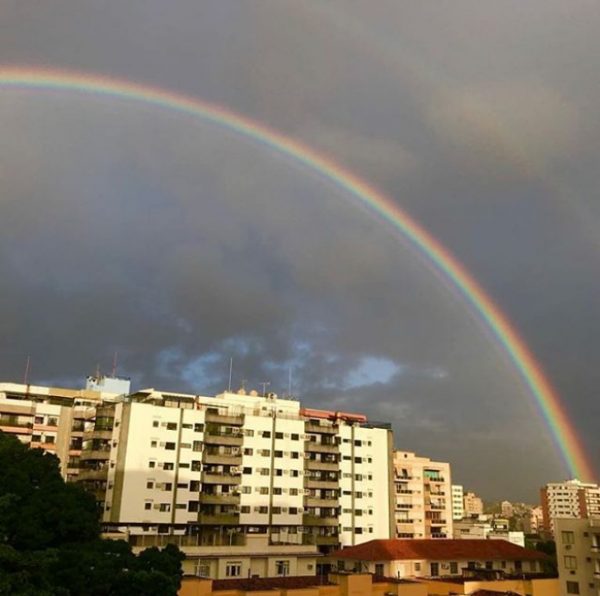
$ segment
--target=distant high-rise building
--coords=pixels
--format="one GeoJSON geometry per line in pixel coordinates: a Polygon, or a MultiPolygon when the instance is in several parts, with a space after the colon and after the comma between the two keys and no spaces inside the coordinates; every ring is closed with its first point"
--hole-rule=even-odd
{"type": "Polygon", "coordinates": [[[543,530],[548,533],[553,533],[554,529],[553,518],[578,518],[600,517],[600,488],[597,484],[580,482],[576,479],[558,483],[549,483],[541,489],[541,503],[543,514],[543,530]]]}
{"type": "Polygon", "coordinates": [[[477,516],[483,514],[483,503],[482,499],[472,492],[468,492],[464,494],[463,504],[464,502],[464,516],[466,517],[477,516]]]}
{"type": "Polygon", "coordinates": [[[457,521],[461,520],[464,516],[464,490],[462,485],[452,485],[451,489],[452,495],[452,510],[453,520],[457,521]]]}
{"type": "Polygon", "coordinates": [[[452,536],[452,504],[450,464],[431,460],[425,457],[420,457],[411,452],[395,451],[393,458],[395,494],[395,518],[397,538],[448,538],[452,536]]]}

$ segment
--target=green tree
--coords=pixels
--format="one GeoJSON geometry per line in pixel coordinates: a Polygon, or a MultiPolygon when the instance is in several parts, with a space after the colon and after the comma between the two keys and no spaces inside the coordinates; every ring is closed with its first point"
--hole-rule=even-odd
{"type": "Polygon", "coordinates": [[[164,549],[150,548],[135,556],[127,542],[101,539],[95,499],[75,485],[66,484],[61,477],[58,459],[37,449],[30,449],[11,436],[0,432],[0,573],[0,595],[23,596],[122,596],[133,594],[143,594],[149,596],[177,596],[182,575],[181,564],[184,556],[176,546],[170,545],[164,549]]]}

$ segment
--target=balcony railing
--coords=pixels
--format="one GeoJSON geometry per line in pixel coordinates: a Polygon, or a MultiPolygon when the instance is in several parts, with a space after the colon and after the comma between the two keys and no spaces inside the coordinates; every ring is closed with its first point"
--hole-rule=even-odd
{"type": "Polygon", "coordinates": [[[228,504],[235,505],[240,503],[240,494],[211,494],[203,493],[199,495],[199,502],[202,504],[208,504],[223,505],[228,504]]]}
{"type": "Polygon", "coordinates": [[[204,437],[204,441],[207,445],[211,444],[220,445],[230,445],[241,446],[243,443],[243,436],[239,435],[220,433],[205,433],[204,437]]]}
{"type": "Polygon", "coordinates": [[[110,447],[100,449],[82,450],[80,456],[80,460],[107,460],[110,455],[110,447]]]}
{"type": "Polygon", "coordinates": [[[338,507],[339,503],[338,499],[334,498],[322,498],[311,496],[307,496],[309,497],[304,497],[304,507],[338,507]]]}
{"type": "Polygon", "coordinates": [[[242,458],[241,454],[212,454],[205,451],[203,461],[207,464],[217,464],[240,466],[242,463],[242,458]]]}
{"type": "Polygon", "coordinates": [[[329,516],[320,516],[308,514],[303,514],[303,526],[322,526],[331,527],[339,525],[339,521],[337,517],[329,516]]]}
{"type": "Polygon", "coordinates": [[[211,412],[207,411],[205,419],[207,423],[227,424],[233,426],[242,426],[244,422],[244,416],[242,415],[220,414],[222,413],[211,412]]]}
{"type": "Polygon", "coordinates": [[[205,484],[233,484],[237,485],[241,484],[241,476],[238,474],[232,474],[218,473],[212,474],[208,472],[203,472],[201,476],[201,482],[205,484]]]}
{"type": "Polygon", "coordinates": [[[240,524],[240,519],[239,514],[233,513],[229,513],[211,514],[200,513],[198,516],[198,523],[205,525],[234,525],[236,526],[240,524]]]}
{"type": "Polygon", "coordinates": [[[339,484],[337,480],[329,479],[322,479],[306,477],[304,483],[305,488],[322,489],[339,489],[339,484]]]}
{"type": "Polygon", "coordinates": [[[327,462],[309,459],[306,462],[306,468],[309,470],[316,470],[335,471],[339,471],[339,463],[327,462]]]}
{"type": "Polygon", "coordinates": [[[328,453],[335,454],[339,454],[339,446],[336,444],[332,444],[322,443],[314,441],[305,441],[305,451],[310,452],[328,453]]]}
{"type": "Polygon", "coordinates": [[[309,433],[330,434],[335,435],[338,431],[338,426],[323,425],[311,422],[307,422],[305,426],[305,432],[309,433]]]}

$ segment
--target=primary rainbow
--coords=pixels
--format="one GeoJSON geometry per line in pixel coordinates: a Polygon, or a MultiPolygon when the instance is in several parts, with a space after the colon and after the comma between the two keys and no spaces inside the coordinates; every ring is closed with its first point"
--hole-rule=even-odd
{"type": "Polygon", "coordinates": [[[369,184],[335,162],[298,141],[266,126],[218,105],[214,105],[185,95],[141,84],[90,74],[21,67],[0,68],[0,88],[75,92],[84,95],[125,99],[198,117],[263,144],[309,168],[344,190],[394,226],[447,278],[490,329],[515,366],[531,393],[557,447],[571,475],[582,480],[595,479],[595,472],[556,392],[546,378],[542,368],[507,318],[466,269],[445,247],[391,200],[369,184]]]}

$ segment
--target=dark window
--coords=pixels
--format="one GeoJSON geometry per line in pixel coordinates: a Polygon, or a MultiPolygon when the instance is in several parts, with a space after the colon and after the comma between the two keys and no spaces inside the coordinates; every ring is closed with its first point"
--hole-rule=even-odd
{"type": "Polygon", "coordinates": [[[195,425],[194,423],[194,431],[197,432],[203,432],[204,430],[204,424],[200,423],[196,423],[195,425]]]}
{"type": "Polygon", "coordinates": [[[571,581],[567,581],[566,584],[566,592],[569,594],[580,594],[579,583],[577,582],[571,581]]]}
{"type": "Polygon", "coordinates": [[[283,439],[284,437],[284,436],[282,432],[276,432],[275,434],[275,438],[278,439],[283,439]]]}
{"type": "Polygon", "coordinates": [[[430,574],[432,577],[436,577],[439,576],[439,563],[435,562],[430,564],[430,574]]]}
{"type": "Polygon", "coordinates": [[[263,431],[262,436],[265,438],[270,438],[271,436],[271,432],[269,431],[263,431]]]}
{"type": "Polygon", "coordinates": [[[450,562],[450,574],[453,575],[457,575],[458,573],[458,563],[456,562],[450,562]]]}
{"type": "Polygon", "coordinates": [[[375,566],[375,575],[382,576],[384,575],[384,564],[382,563],[376,563],[375,566]]]}
{"type": "Polygon", "coordinates": [[[299,434],[295,433],[292,433],[291,436],[291,440],[299,440],[299,434]]]}
{"type": "Polygon", "coordinates": [[[248,475],[252,474],[252,468],[250,467],[244,467],[242,473],[244,474],[248,474],[248,475]]]}

